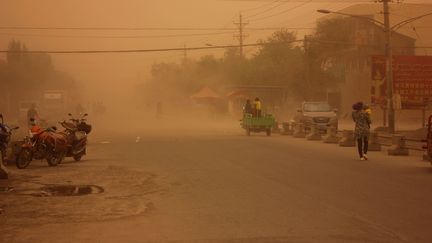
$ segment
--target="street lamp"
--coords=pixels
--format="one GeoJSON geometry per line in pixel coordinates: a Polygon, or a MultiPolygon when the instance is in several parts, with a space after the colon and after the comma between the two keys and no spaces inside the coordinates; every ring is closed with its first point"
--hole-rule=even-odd
{"type": "Polygon", "coordinates": [[[384,23],[381,22],[377,20],[363,16],[359,15],[354,15],[346,13],[335,11],[328,10],[324,9],[321,9],[317,10],[317,12],[325,14],[337,14],[352,17],[362,19],[366,21],[371,22],[377,24],[382,27],[384,27],[384,23]]]}
{"type": "Polygon", "coordinates": [[[378,25],[383,28],[386,35],[385,52],[386,56],[387,76],[386,74],[387,83],[387,87],[388,121],[388,129],[390,133],[395,133],[395,115],[393,101],[393,75],[392,58],[391,37],[392,33],[403,26],[426,16],[432,15],[432,13],[428,13],[399,22],[390,27],[389,12],[388,1],[383,1],[384,5],[384,23],[377,20],[359,15],[355,15],[341,12],[322,9],[317,10],[317,12],[325,14],[329,14],[331,13],[362,19],[366,21],[374,23],[378,25]]]}
{"type": "MultiPolygon", "coordinates": [[[[325,9],[320,9],[316,11],[324,14],[335,14],[347,16],[361,19],[377,24],[383,28],[385,28],[386,24],[380,21],[370,18],[361,15],[357,15],[351,14],[335,11],[333,11],[325,9]]],[[[391,26],[392,27],[389,26],[390,33],[394,32],[403,26],[407,24],[427,16],[432,15],[432,11],[431,13],[424,14],[419,16],[404,20],[391,26]]]]}

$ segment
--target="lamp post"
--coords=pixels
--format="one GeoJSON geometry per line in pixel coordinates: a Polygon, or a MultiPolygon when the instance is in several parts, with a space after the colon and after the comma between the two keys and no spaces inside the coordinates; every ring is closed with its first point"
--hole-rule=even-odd
{"type": "Polygon", "coordinates": [[[388,129],[390,133],[395,133],[395,112],[393,102],[393,66],[392,64],[393,58],[391,43],[392,39],[391,38],[392,33],[401,27],[407,24],[424,17],[432,14],[432,13],[428,13],[399,22],[390,27],[390,17],[389,11],[388,0],[383,0],[384,14],[384,23],[380,21],[370,18],[359,15],[355,15],[341,12],[322,9],[317,10],[317,12],[325,14],[330,14],[330,13],[352,17],[362,19],[369,22],[374,23],[382,27],[385,33],[385,44],[386,68],[387,72],[386,76],[387,86],[387,100],[388,122],[388,129]]]}

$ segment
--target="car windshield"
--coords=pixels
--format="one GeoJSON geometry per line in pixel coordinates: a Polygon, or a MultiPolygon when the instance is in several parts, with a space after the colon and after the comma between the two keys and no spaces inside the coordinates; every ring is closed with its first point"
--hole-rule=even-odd
{"type": "Polygon", "coordinates": [[[326,103],[305,103],[303,109],[307,112],[327,112],[331,111],[331,107],[326,103]]]}

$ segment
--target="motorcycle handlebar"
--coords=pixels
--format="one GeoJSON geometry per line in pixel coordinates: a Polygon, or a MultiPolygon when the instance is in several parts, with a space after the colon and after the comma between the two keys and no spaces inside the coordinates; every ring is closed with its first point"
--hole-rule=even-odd
{"type": "MultiPolygon", "coordinates": [[[[80,119],[84,119],[84,117],[88,116],[88,113],[84,113],[81,117],[80,119]]],[[[71,119],[73,119],[73,116],[71,113],[68,113],[68,116],[72,117],[71,119]]]]}

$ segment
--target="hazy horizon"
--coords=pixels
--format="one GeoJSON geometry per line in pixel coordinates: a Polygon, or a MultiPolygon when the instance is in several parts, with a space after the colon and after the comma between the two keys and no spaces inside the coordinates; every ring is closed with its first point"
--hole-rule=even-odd
{"type": "MultiPolygon", "coordinates": [[[[77,1],[67,2],[50,0],[34,1],[29,0],[21,1],[4,1],[0,14],[0,27],[75,27],[82,28],[101,27],[138,28],[147,27],[162,28],[163,30],[16,30],[0,29],[0,49],[6,49],[8,42],[13,39],[23,41],[30,50],[92,50],[178,48],[211,45],[220,45],[239,44],[233,36],[235,31],[223,29],[236,27],[233,22],[237,22],[240,11],[248,24],[245,28],[245,43],[254,43],[269,36],[277,28],[300,28],[294,30],[300,38],[313,27],[320,14],[316,13],[316,9],[326,8],[336,10],[358,3],[367,3],[368,1],[224,1],[217,0],[153,1],[130,0],[126,1],[77,1]],[[163,28],[203,28],[206,30],[167,30],[163,28]],[[266,30],[259,30],[255,28],[270,28],[266,30]]],[[[114,104],[118,104],[119,100],[128,99],[135,85],[148,77],[151,65],[156,62],[177,61],[183,59],[184,51],[158,53],[110,54],[55,54],[51,55],[57,69],[68,73],[86,86],[86,95],[95,100],[101,100],[116,97],[114,104]],[[116,88],[112,89],[113,85],[120,83],[116,88]]],[[[200,50],[187,53],[188,57],[197,58],[203,55],[213,54],[217,56],[222,54],[224,50],[200,50]]],[[[246,55],[254,54],[255,48],[245,48],[246,55]]],[[[418,1],[405,1],[410,4],[418,1]]]]}

